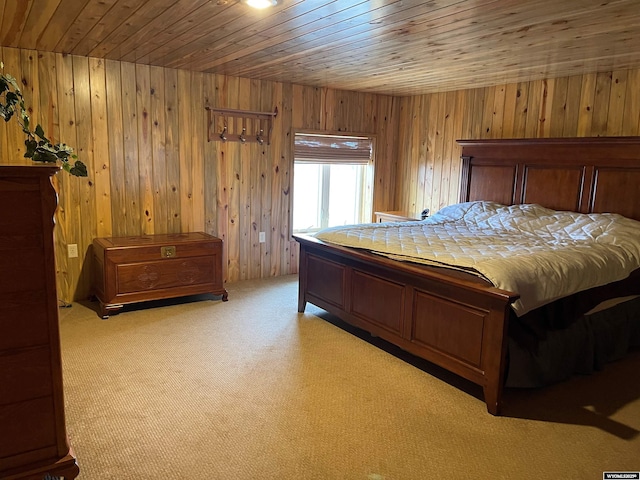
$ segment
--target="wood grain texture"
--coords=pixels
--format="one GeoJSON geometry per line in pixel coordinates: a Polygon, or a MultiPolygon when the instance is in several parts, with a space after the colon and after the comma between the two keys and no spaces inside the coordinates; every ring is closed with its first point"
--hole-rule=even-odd
{"type": "MultiPolygon", "coordinates": [[[[84,297],[90,290],[89,280],[82,273],[87,259],[68,259],[66,245],[76,243],[84,255],[92,236],[135,236],[146,232],[171,233],[201,230],[224,239],[223,260],[225,281],[296,273],[298,249],[290,237],[293,133],[301,130],[363,133],[375,137],[374,211],[393,210],[419,211],[426,207],[434,211],[459,199],[460,150],[454,141],[460,138],[516,138],[528,136],[589,136],[595,132],[609,136],[616,132],[631,136],[640,134],[640,70],[616,70],[599,76],[595,74],[575,75],[551,82],[533,81],[407,97],[397,97],[205,73],[67,55],[1,47],[5,69],[26,82],[25,100],[51,137],[73,144],[90,167],[90,179],[77,179],[58,174],[59,207],[56,218],[56,256],[60,297],[68,301],[84,297]],[[222,108],[245,108],[255,111],[277,111],[270,146],[206,140],[207,122],[205,104],[222,108]],[[258,243],[258,232],[266,233],[266,243],[258,243]]],[[[0,127],[0,163],[25,163],[22,134],[15,124],[1,122],[0,127]]]]}
{"type": "MultiPolygon", "coordinates": [[[[6,143],[3,147],[3,152],[14,158],[16,162],[21,162],[26,163],[22,156],[24,145],[24,136],[19,128],[13,128],[8,126],[6,133],[6,143]]],[[[13,76],[20,86],[23,73],[21,64],[20,51],[16,49],[6,47],[2,49],[2,60],[4,64],[4,68],[5,72],[13,76]]],[[[25,101],[27,104],[31,101],[28,96],[29,92],[27,90],[25,101]]]]}
{"type": "Polygon", "coordinates": [[[105,63],[102,59],[89,58],[91,95],[91,118],[94,161],[91,178],[95,186],[96,220],[96,236],[104,236],[112,231],[111,196],[109,138],[109,133],[107,113],[106,76],[105,63]]]}
{"type": "Polygon", "coordinates": [[[144,65],[136,65],[135,77],[136,81],[136,107],[138,147],[140,203],[142,230],[143,234],[151,235],[155,233],[155,211],[153,182],[152,137],[151,102],[151,92],[149,67],[144,65]]]}
{"type": "Polygon", "coordinates": [[[0,215],[0,229],[2,236],[0,251],[0,270],[7,273],[0,280],[0,377],[3,383],[2,400],[0,407],[0,478],[32,478],[51,473],[52,477],[76,478],[79,471],[68,444],[65,423],[55,263],[53,236],[56,195],[50,177],[58,173],[59,168],[52,166],[11,166],[1,165],[0,170],[0,202],[6,206],[0,215]]]}
{"type": "Polygon", "coordinates": [[[94,292],[100,303],[99,314],[103,319],[120,310],[123,305],[142,301],[157,300],[206,293],[221,295],[223,301],[227,301],[227,293],[223,286],[222,269],[222,243],[220,239],[201,232],[177,235],[168,234],[146,235],[141,237],[111,238],[96,238],[93,243],[93,253],[97,272],[94,292]]]}
{"type": "Polygon", "coordinates": [[[459,139],[532,138],[638,135],[640,70],[627,70],[511,84],[454,92],[456,108],[451,111],[446,95],[434,94],[417,97],[404,97],[399,99],[400,111],[397,182],[395,188],[396,196],[394,210],[419,211],[427,207],[434,211],[443,206],[457,202],[459,177],[459,165],[460,147],[448,139],[439,143],[438,138],[442,130],[447,136],[447,130],[443,120],[449,114],[452,118],[452,124],[461,126],[451,129],[459,139]],[[426,138],[429,146],[424,153],[415,148],[420,138],[426,138]],[[414,186],[417,181],[425,185],[425,191],[418,192],[414,186]],[[438,187],[429,187],[433,181],[432,176],[441,182],[438,187]],[[415,171],[421,178],[412,178],[415,171]]]}
{"type": "Polygon", "coordinates": [[[122,127],[124,143],[124,175],[123,179],[125,190],[125,202],[124,206],[126,230],[127,235],[141,235],[144,230],[144,225],[141,221],[143,214],[141,210],[140,181],[140,159],[138,147],[141,139],[138,134],[136,69],[134,64],[121,63],[122,111],[122,127]]]}
{"type": "MultiPolygon", "coordinates": [[[[97,235],[97,226],[100,221],[84,222],[85,218],[97,217],[95,178],[87,178],[71,179],[78,189],[78,201],[74,202],[76,219],[75,239],[72,243],[77,243],[80,257],[67,259],[76,279],[76,292],[82,299],[89,296],[92,277],[92,267],[90,247],[93,240],[97,235]]],[[[89,172],[95,172],[95,166],[91,106],[90,73],[88,58],[72,56],[75,122],[76,132],[75,148],[79,157],[83,158],[89,172]]]]}
{"type": "Polygon", "coordinates": [[[178,94],[177,87],[178,83],[177,70],[171,69],[165,69],[165,105],[164,120],[166,124],[166,130],[165,157],[167,173],[167,184],[166,193],[168,233],[178,233],[181,231],[180,226],[181,219],[180,214],[180,152],[179,147],[180,143],[180,132],[178,120],[178,94]]]}
{"type": "Polygon", "coordinates": [[[123,180],[125,176],[124,163],[123,122],[121,104],[122,92],[120,62],[105,60],[105,74],[107,113],[107,120],[109,151],[111,198],[111,215],[114,220],[111,234],[107,232],[107,236],[120,236],[126,233],[126,224],[124,220],[126,212],[125,203],[125,186],[123,180]]]}
{"type": "MultiPolygon", "coordinates": [[[[55,246],[58,253],[57,258],[62,261],[57,264],[58,273],[62,279],[64,291],[75,291],[78,285],[82,265],[81,257],[70,259],[66,253],[68,244],[79,244],[82,234],[79,209],[80,199],[80,182],[67,175],[58,176],[59,184],[59,201],[57,213],[57,224],[55,230],[55,246]]],[[[58,55],[56,65],[58,88],[58,96],[60,137],[67,143],[75,145],[77,140],[75,109],[75,92],[73,86],[73,57],[65,55],[58,55]]],[[[77,252],[81,251],[80,244],[77,252]]]]}
{"type": "Polygon", "coordinates": [[[167,178],[166,153],[165,94],[165,81],[163,69],[156,67],[150,67],[150,113],[151,143],[152,181],[152,196],[154,208],[154,233],[159,234],[168,234],[168,225],[169,215],[167,201],[167,178]]]}
{"type": "MultiPolygon", "coordinates": [[[[276,82],[310,85],[331,89],[404,96],[467,89],[640,68],[640,10],[635,0],[596,1],[592,0],[488,0],[483,2],[439,0],[393,0],[337,2],[333,0],[289,0],[267,11],[254,11],[239,1],[173,0],[0,0],[0,42],[2,46],[45,51],[276,82]]],[[[338,117],[344,105],[334,104],[338,117]]]]}

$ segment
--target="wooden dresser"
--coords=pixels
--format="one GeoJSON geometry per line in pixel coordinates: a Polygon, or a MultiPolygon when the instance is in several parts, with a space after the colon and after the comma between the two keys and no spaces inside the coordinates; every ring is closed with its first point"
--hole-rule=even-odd
{"type": "Polygon", "coordinates": [[[59,169],[54,166],[39,165],[29,166],[13,166],[1,165],[0,171],[0,237],[0,479],[39,479],[49,475],[73,479],[80,473],[67,439],[65,423],[61,357],[60,349],[53,232],[57,197],[50,179],[59,169]]]}
{"type": "Polygon", "coordinates": [[[223,301],[227,301],[227,293],[223,286],[222,267],[222,241],[218,238],[202,232],[153,235],[129,237],[97,238],[93,241],[94,260],[94,293],[100,303],[100,314],[104,318],[118,311],[126,304],[206,293],[221,295],[223,301]]]}

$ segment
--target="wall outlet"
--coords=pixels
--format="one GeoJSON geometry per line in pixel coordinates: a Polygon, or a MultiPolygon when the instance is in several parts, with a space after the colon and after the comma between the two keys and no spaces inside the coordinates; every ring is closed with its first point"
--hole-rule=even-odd
{"type": "Polygon", "coordinates": [[[68,244],[68,257],[71,258],[77,258],[78,256],[78,249],[77,244],[68,244]]]}
{"type": "Polygon", "coordinates": [[[259,242],[261,243],[265,243],[266,239],[265,234],[265,232],[259,232],[259,242]]]}

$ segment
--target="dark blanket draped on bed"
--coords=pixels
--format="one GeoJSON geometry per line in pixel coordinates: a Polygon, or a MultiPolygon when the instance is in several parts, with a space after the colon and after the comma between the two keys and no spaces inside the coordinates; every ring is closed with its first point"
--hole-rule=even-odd
{"type": "Polygon", "coordinates": [[[640,295],[640,269],[636,269],[630,276],[623,280],[577,293],[550,303],[518,317],[512,312],[509,325],[509,336],[522,347],[535,352],[537,348],[538,342],[547,338],[548,332],[558,330],[565,329],[602,302],[614,298],[635,295],[640,295]]]}
{"type": "Polygon", "coordinates": [[[640,296],[607,309],[581,316],[566,328],[546,332],[545,339],[537,341],[535,351],[520,346],[513,338],[509,338],[508,362],[505,386],[513,388],[537,388],[569,379],[574,375],[588,375],[604,368],[607,363],[622,359],[631,349],[640,348],[640,296]]]}

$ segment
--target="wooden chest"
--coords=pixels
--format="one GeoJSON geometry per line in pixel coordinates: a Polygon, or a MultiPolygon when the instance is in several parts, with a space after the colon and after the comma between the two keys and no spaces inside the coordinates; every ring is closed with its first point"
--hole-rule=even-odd
{"type": "Polygon", "coordinates": [[[222,295],[222,300],[227,301],[227,293],[223,286],[222,269],[222,243],[220,239],[202,232],[193,233],[152,235],[131,237],[95,238],[93,243],[94,259],[94,293],[100,303],[100,315],[105,318],[121,309],[125,304],[207,293],[222,295]]]}

